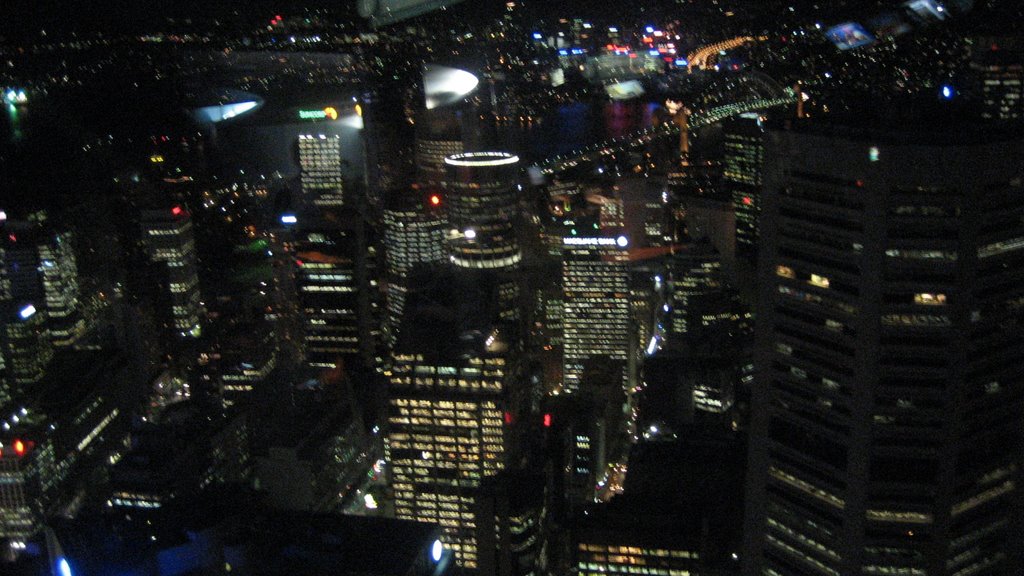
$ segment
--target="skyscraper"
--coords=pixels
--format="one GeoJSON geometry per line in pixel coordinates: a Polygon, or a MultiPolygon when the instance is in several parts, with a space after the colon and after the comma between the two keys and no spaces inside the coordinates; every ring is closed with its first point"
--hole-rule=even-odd
{"type": "Polygon", "coordinates": [[[1024,118],[1024,46],[1018,38],[977,38],[978,50],[974,57],[973,68],[980,84],[980,114],[983,120],[1014,121],[1024,118]]]}
{"type": "Polygon", "coordinates": [[[300,135],[298,141],[301,186],[304,203],[320,208],[327,207],[341,207],[344,203],[344,187],[342,173],[342,161],[341,138],[337,133],[331,135],[310,133],[300,135]]]}
{"type": "Polygon", "coordinates": [[[753,395],[748,487],[744,573],[750,575],[926,574],[936,576],[1021,573],[1021,486],[1024,407],[1021,326],[1024,321],[1024,226],[1020,170],[1024,141],[955,125],[934,133],[889,128],[878,132],[825,125],[800,125],[790,130],[771,131],[767,152],[756,354],[757,374],[753,395]]]}
{"type": "Polygon", "coordinates": [[[357,230],[334,230],[326,228],[301,232],[295,244],[295,283],[303,316],[306,363],[313,368],[338,368],[344,360],[358,359],[362,344],[368,344],[360,336],[360,290],[365,272],[359,264],[362,260],[357,230]]]}
{"type": "Polygon", "coordinates": [[[444,158],[461,153],[473,146],[478,140],[474,120],[477,115],[474,105],[467,100],[476,92],[479,80],[475,75],[465,70],[428,63],[424,68],[423,75],[425,101],[423,107],[416,111],[415,158],[417,182],[424,185],[435,186],[443,185],[449,174],[444,158]]]}
{"type": "Polygon", "coordinates": [[[520,317],[520,285],[514,271],[519,269],[522,256],[515,225],[519,211],[517,175],[519,157],[505,152],[469,152],[445,158],[450,173],[445,186],[447,193],[447,213],[450,230],[448,241],[450,260],[455,266],[466,269],[484,270],[501,279],[498,296],[502,319],[510,320],[520,317]]]}
{"type": "MultiPolygon", "coordinates": [[[[40,211],[30,215],[27,221],[0,221],[5,233],[0,239],[0,275],[6,279],[1,279],[9,288],[9,299],[14,302],[34,304],[45,321],[46,334],[58,348],[71,345],[85,331],[85,324],[80,311],[78,273],[71,232],[59,231],[48,222],[45,212],[40,211]]],[[[0,295],[0,301],[5,300],[4,296],[0,295]]]]}
{"type": "Polygon", "coordinates": [[[764,157],[764,133],[760,118],[757,114],[745,114],[726,124],[724,137],[725,141],[724,176],[725,186],[732,199],[736,223],[736,247],[738,252],[751,254],[757,250],[757,227],[760,208],[760,198],[764,157]]]}
{"type": "Polygon", "coordinates": [[[195,241],[190,214],[181,206],[174,206],[168,209],[148,209],[141,212],[141,224],[145,249],[151,261],[165,263],[166,282],[163,287],[167,292],[170,307],[169,326],[174,332],[183,337],[198,337],[201,332],[202,319],[205,312],[201,299],[198,278],[195,241]]]}
{"type": "Polygon", "coordinates": [[[478,539],[476,522],[477,490],[482,480],[505,469],[507,428],[513,422],[506,406],[510,377],[510,348],[502,328],[488,320],[497,317],[494,289],[473,292],[488,282],[481,272],[448,267],[446,273],[434,270],[416,280],[418,292],[410,297],[389,372],[388,429],[384,453],[390,465],[396,517],[436,523],[443,527],[444,539],[460,566],[471,570],[478,567],[478,539]]]}
{"type": "Polygon", "coordinates": [[[446,184],[449,222],[455,233],[449,240],[451,260],[458,267],[481,269],[509,269],[518,265],[522,257],[515,232],[514,222],[519,210],[516,178],[519,158],[512,154],[501,152],[470,152],[446,157],[445,162],[449,169],[449,180],[446,184]]]}
{"type": "Polygon", "coordinates": [[[410,189],[393,190],[388,196],[383,214],[384,244],[386,255],[387,289],[387,338],[393,344],[396,339],[408,287],[408,274],[417,264],[440,262],[446,259],[445,240],[445,222],[442,206],[444,202],[440,189],[424,188],[415,185],[410,189]]]}
{"type": "Polygon", "coordinates": [[[626,250],[629,244],[628,238],[622,234],[605,236],[570,236],[563,238],[562,282],[563,296],[563,392],[573,393],[579,390],[586,363],[593,358],[606,358],[626,362],[630,344],[630,313],[628,255],[626,250]]]}

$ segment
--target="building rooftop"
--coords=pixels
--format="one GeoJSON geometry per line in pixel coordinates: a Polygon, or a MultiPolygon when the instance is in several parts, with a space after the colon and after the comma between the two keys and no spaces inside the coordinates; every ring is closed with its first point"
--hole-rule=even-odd
{"type": "Polygon", "coordinates": [[[433,361],[452,362],[471,357],[485,356],[499,351],[487,345],[487,338],[497,330],[502,332],[498,314],[498,281],[490,271],[463,269],[448,264],[416,266],[410,273],[408,284],[410,288],[395,350],[401,353],[420,354],[433,361]]]}
{"type": "MultiPolygon", "coordinates": [[[[53,528],[74,573],[152,576],[167,574],[204,574],[230,572],[242,575],[407,576],[443,574],[445,558],[438,564],[430,557],[441,531],[434,525],[386,518],[297,513],[265,512],[255,500],[255,496],[240,487],[207,492],[193,500],[164,508],[153,519],[155,539],[133,537],[138,530],[122,517],[86,515],[78,519],[56,523],[53,528]]],[[[18,574],[47,574],[45,551],[33,563],[25,562],[18,574]]]]}

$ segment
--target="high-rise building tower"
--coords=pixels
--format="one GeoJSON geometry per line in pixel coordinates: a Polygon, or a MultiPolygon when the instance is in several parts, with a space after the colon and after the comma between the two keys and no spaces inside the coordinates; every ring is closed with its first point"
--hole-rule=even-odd
{"type": "Polygon", "coordinates": [[[77,263],[72,246],[72,237],[70,233],[55,233],[48,237],[49,241],[39,245],[39,251],[45,307],[47,312],[50,338],[56,346],[63,347],[70,346],[85,332],[85,323],[79,307],[79,289],[77,263]]]}
{"type": "Polygon", "coordinates": [[[513,422],[506,405],[510,377],[510,348],[502,329],[487,320],[496,317],[493,294],[474,293],[486,280],[479,271],[470,272],[448,266],[449,273],[430,278],[417,278],[418,293],[411,294],[389,372],[388,429],[384,453],[390,465],[396,517],[440,524],[445,544],[453,551],[457,564],[466,569],[478,569],[478,537],[475,519],[479,485],[484,478],[495,475],[505,467],[507,429],[513,422]]]}
{"type": "MultiPolygon", "coordinates": [[[[44,212],[32,213],[27,221],[0,221],[4,233],[0,238],[0,280],[9,287],[9,300],[18,303],[33,303],[43,317],[48,336],[56,346],[63,347],[71,345],[85,331],[85,324],[80,311],[78,273],[75,254],[72,245],[73,240],[70,232],[62,232],[50,225],[44,212]]],[[[0,301],[5,299],[0,293],[0,301]]]]}
{"type": "Polygon", "coordinates": [[[45,311],[39,310],[34,304],[25,302],[12,306],[0,306],[3,313],[0,326],[0,403],[11,398],[20,390],[42,379],[54,353],[52,344],[49,338],[45,311]]]}
{"type": "Polygon", "coordinates": [[[449,168],[449,180],[446,186],[448,194],[448,220],[455,233],[449,240],[451,260],[457,267],[478,269],[509,269],[519,265],[521,254],[513,223],[519,210],[517,184],[518,156],[502,152],[470,152],[446,157],[445,162],[449,168]]]}
{"type": "Polygon", "coordinates": [[[415,155],[416,179],[418,183],[431,186],[443,185],[448,175],[445,158],[475,147],[479,139],[475,121],[477,114],[474,104],[469,100],[477,90],[479,79],[469,71],[428,63],[424,68],[423,76],[425,101],[423,107],[416,111],[415,155]]]}
{"type": "Polygon", "coordinates": [[[981,38],[976,40],[978,52],[974,56],[973,66],[974,72],[978,79],[980,95],[979,101],[981,118],[985,120],[1006,121],[1015,121],[1024,118],[1024,45],[1019,38],[1000,38],[981,38]]]}
{"type": "Polygon", "coordinates": [[[1024,341],[1020,337],[1024,314],[1024,182],[1020,177],[1024,141],[955,125],[933,134],[902,129],[879,131],[798,124],[795,128],[768,132],[756,353],[757,376],[753,390],[749,465],[744,575],[924,575],[1021,574],[1022,484],[1024,432],[1024,341]]]}
{"type": "Polygon", "coordinates": [[[724,181],[727,193],[731,196],[736,222],[736,247],[738,252],[750,254],[756,252],[757,240],[757,227],[760,208],[760,198],[764,157],[764,132],[760,118],[757,114],[744,114],[725,125],[724,181]]]}
{"type": "Polygon", "coordinates": [[[305,329],[304,339],[307,365],[316,368],[334,369],[341,367],[345,361],[358,361],[368,366],[374,347],[371,326],[371,300],[377,284],[371,277],[377,251],[367,244],[365,225],[358,215],[352,215],[342,226],[311,229],[298,232],[295,244],[296,286],[305,329]]]}
{"type": "Polygon", "coordinates": [[[518,156],[503,152],[470,152],[445,158],[450,173],[445,188],[447,192],[447,215],[450,228],[448,246],[451,262],[459,268],[485,270],[502,279],[498,295],[502,319],[509,320],[519,318],[521,305],[519,279],[516,275],[522,256],[515,225],[519,210],[517,176],[518,156]]]}
{"type": "Polygon", "coordinates": [[[442,262],[446,259],[445,238],[446,224],[443,212],[443,195],[439,189],[424,188],[414,185],[412,189],[394,190],[387,198],[383,215],[384,247],[386,255],[387,289],[387,339],[393,344],[396,338],[408,288],[408,275],[412,268],[418,264],[442,262]]]}
{"type": "Polygon", "coordinates": [[[302,194],[305,203],[319,208],[330,207],[341,207],[344,203],[344,188],[342,172],[342,161],[341,138],[337,133],[331,135],[310,133],[299,135],[298,148],[302,194]]]}
{"type": "Polygon", "coordinates": [[[200,293],[197,268],[195,241],[190,214],[181,206],[174,206],[168,209],[148,209],[141,212],[141,224],[144,245],[151,261],[165,263],[166,282],[165,287],[170,305],[169,326],[181,337],[198,337],[201,332],[202,319],[205,312],[200,293]]]}
{"type": "Polygon", "coordinates": [[[578,392],[588,359],[603,358],[626,362],[630,346],[630,302],[628,260],[627,248],[629,244],[627,236],[619,234],[604,236],[568,236],[563,239],[562,287],[563,291],[563,391],[567,393],[578,392]]]}

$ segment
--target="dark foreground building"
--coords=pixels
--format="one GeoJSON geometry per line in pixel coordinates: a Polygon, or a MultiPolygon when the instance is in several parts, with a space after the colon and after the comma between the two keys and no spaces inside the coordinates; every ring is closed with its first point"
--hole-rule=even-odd
{"type": "Polygon", "coordinates": [[[1024,341],[1020,337],[1024,314],[1024,183],[1020,175],[1024,144],[1018,135],[979,134],[964,126],[914,128],[887,126],[877,132],[817,125],[770,131],[762,228],[757,376],[753,399],[746,528],[745,575],[905,575],[951,576],[1020,574],[1022,437],[1024,416],[1024,341]]]}
{"type": "Polygon", "coordinates": [[[73,575],[114,574],[126,576],[175,576],[183,574],[385,576],[442,576],[450,573],[450,553],[439,543],[440,530],[433,525],[393,519],[304,513],[266,513],[253,503],[253,495],[234,487],[231,492],[209,493],[180,507],[168,508],[152,519],[153,534],[147,537],[126,526],[121,517],[85,516],[53,525],[49,547],[41,541],[31,546],[36,555],[26,557],[5,574],[50,576],[51,572],[47,555],[58,551],[73,575]]]}

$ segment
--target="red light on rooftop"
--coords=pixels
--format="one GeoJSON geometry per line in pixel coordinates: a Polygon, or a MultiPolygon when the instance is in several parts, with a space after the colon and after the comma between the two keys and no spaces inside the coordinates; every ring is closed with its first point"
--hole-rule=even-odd
{"type": "Polygon", "coordinates": [[[171,210],[172,215],[177,216],[181,215],[183,211],[181,207],[179,206],[173,206],[171,210]]]}
{"type": "Polygon", "coordinates": [[[20,457],[24,455],[26,450],[26,447],[23,441],[17,438],[13,443],[13,445],[16,455],[20,457]]]}
{"type": "Polygon", "coordinates": [[[544,414],[543,419],[543,426],[546,427],[550,427],[552,423],[552,418],[551,414],[547,413],[549,414],[544,414]]]}

